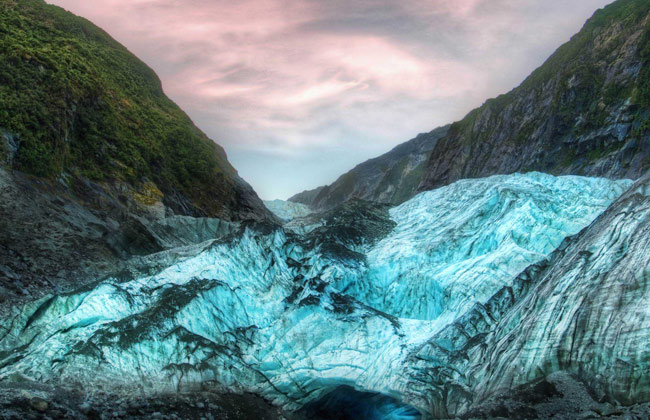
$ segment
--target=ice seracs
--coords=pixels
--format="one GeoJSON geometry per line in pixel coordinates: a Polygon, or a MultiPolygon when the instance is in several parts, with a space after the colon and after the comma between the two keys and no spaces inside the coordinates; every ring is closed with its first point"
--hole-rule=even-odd
{"type": "Polygon", "coordinates": [[[483,179],[463,180],[436,190],[422,193],[405,203],[390,210],[391,217],[397,224],[393,232],[367,252],[368,271],[353,284],[335,283],[337,287],[372,307],[399,317],[433,320],[440,317],[443,325],[467,311],[475,302],[485,302],[497,289],[509,284],[515,276],[528,266],[542,259],[555,249],[565,237],[575,234],[591,222],[631,184],[625,181],[616,183],[604,179],[567,176],[557,177],[540,173],[530,173],[525,175],[495,176],[483,179]]]}
{"type": "MultiPolygon", "coordinates": [[[[246,226],[229,236],[184,248],[168,267],[145,276],[128,279],[109,279],[92,288],[41,300],[24,308],[14,318],[2,321],[4,332],[0,337],[0,377],[20,373],[42,380],[77,380],[157,390],[182,389],[209,381],[227,389],[257,392],[289,409],[299,409],[349,385],[361,392],[381,393],[427,413],[436,404],[431,393],[438,385],[420,375],[430,366],[454,367],[426,347],[458,319],[469,316],[505,288],[516,286],[521,270],[545,259],[564,239],[586,227],[628,188],[631,182],[578,177],[561,177],[532,173],[461,181],[439,190],[421,194],[392,210],[363,202],[343,216],[330,215],[321,226],[300,234],[269,225],[246,226]],[[337,224],[343,217],[357,217],[349,229],[337,224]]],[[[458,342],[462,334],[435,341],[440,349],[458,342]]],[[[411,413],[411,408],[398,406],[392,413],[411,413]]]]}
{"type": "Polygon", "coordinates": [[[636,183],[591,224],[576,235],[565,240],[548,258],[530,266],[514,279],[511,286],[503,287],[483,304],[479,304],[412,351],[404,371],[409,378],[405,391],[413,405],[425,406],[434,417],[446,418],[467,410],[496,393],[509,394],[516,387],[560,372],[586,384],[595,400],[621,404],[633,404],[650,400],[650,348],[646,345],[650,337],[650,180],[648,175],[636,183]]]}
{"type": "Polygon", "coordinates": [[[272,200],[264,201],[264,205],[273,213],[282,220],[286,222],[290,221],[296,218],[307,216],[313,212],[310,207],[304,204],[276,199],[277,200],[272,200]]]}

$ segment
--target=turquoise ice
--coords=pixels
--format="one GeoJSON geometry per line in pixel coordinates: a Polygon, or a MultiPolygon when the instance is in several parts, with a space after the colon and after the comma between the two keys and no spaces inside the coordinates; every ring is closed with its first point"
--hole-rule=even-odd
{"type": "Polygon", "coordinates": [[[591,222],[630,185],[629,181],[613,182],[603,179],[568,176],[558,177],[540,173],[531,173],[524,175],[494,176],[485,179],[463,180],[436,190],[422,193],[389,212],[397,225],[392,233],[367,252],[368,272],[353,283],[335,282],[338,288],[379,310],[401,317],[431,320],[440,318],[443,324],[450,322],[478,301],[483,302],[497,290],[506,285],[522,270],[545,257],[556,248],[566,236],[574,235],[591,222]]]}
{"type": "MultiPolygon", "coordinates": [[[[255,391],[290,409],[297,409],[344,386],[387,395],[397,401],[415,401],[416,408],[427,409],[414,395],[407,395],[409,355],[441,329],[479,303],[484,303],[528,266],[545,258],[567,237],[586,227],[629,187],[631,182],[569,176],[561,177],[532,173],[460,181],[434,191],[422,193],[389,212],[397,226],[379,242],[336,253],[327,252],[316,231],[302,236],[279,228],[247,227],[239,233],[197,245],[165,252],[165,258],[175,262],[157,273],[127,280],[109,279],[95,286],[69,295],[47,297],[22,309],[15,317],[3,321],[0,342],[0,376],[23,374],[38,380],[79,380],[90,383],[105,382],[107,386],[160,390],[181,389],[211,380],[228,390],[255,391]]],[[[410,412],[407,408],[397,407],[393,413],[410,412]]]]}

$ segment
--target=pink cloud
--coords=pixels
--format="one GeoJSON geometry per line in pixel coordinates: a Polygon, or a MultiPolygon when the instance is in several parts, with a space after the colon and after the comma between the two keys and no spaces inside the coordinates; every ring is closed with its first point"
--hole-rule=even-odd
{"type": "Polygon", "coordinates": [[[226,148],[245,178],[265,197],[286,196],[298,190],[324,183],[365,158],[372,157],[415,135],[459,118],[488,97],[509,90],[582,25],[585,19],[608,0],[542,0],[297,0],[47,0],[97,23],[157,71],[167,94],[188,112],[199,126],[226,148]],[[286,171],[273,174],[265,173],[264,159],[286,159],[286,171]],[[311,164],[312,177],[299,176],[303,161],[320,161],[321,156],[331,156],[326,167],[311,164]]]}

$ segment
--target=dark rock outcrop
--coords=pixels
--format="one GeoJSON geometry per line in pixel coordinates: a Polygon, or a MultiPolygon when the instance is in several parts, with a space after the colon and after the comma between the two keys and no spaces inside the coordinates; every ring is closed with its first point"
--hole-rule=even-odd
{"type": "Polygon", "coordinates": [[[0,312],[10,306],[39,298],[45,294],[62,292],[78,287],[88,281],[119,272],[133,265],[132,258],[151,254],[167,249],[201,242],[229,234],[237,228],[238,223],[212,218],[197,218],[172,214],[160,201],[152,200],[145,203],[132,197],[141,193],[125,185],[120,190],[88,182],[74,182],[70,187],[62,182],[55,182],[0,168],[0,312]]]}
{"type": "Polygon", "coordinates": [[[310,206],[315,200],[318,195],[326,186],[321,186],[311,190],[306,190],[291,197],[288,201],[291,201],[297,203],[305,204],[310,206]]]}

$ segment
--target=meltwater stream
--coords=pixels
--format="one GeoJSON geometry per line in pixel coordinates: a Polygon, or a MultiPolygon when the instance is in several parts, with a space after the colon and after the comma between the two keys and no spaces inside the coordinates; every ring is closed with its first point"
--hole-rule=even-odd
{"type": "Polygon", "coordinates": [[[288,409],[327,413],[335,407],[342,413],[362,413],[368,419],[414,419],[427,407],[411,387],[413,353],[448,324],[510,285],[521,271],[546,257],[566,238],[587,226],[627,189],[631,182],[570,176],[562,177],[531,173],[462,181],[418,196],[388,212],[373,209],[364,229],[364,212],[358,215],[359,230],[333,229],[338,216],[295,231],[266,226],[246,226],[234,235],[163,253],[171,265],[150,275],[127,279],[112,278],[73,293],[47,297],[23,308],[15,317],[1,321],[0,350],[0,377],[19,373],[38,380],[73,381],[129,390],[183,390],[208,381],[226,390],[257,392],[288,409]]]}

